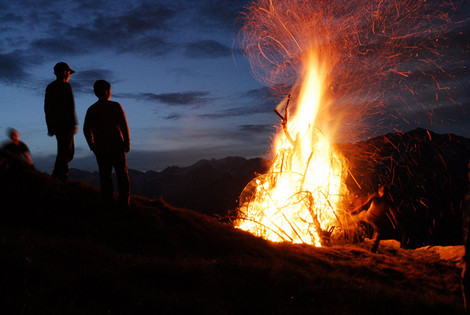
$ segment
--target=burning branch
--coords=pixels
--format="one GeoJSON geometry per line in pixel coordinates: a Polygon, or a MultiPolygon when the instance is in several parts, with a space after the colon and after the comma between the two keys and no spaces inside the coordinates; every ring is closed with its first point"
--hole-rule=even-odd
{"type": "Polygon", "coordinates": [[[281,120],[281,124],[287,139],[294,147],[296,143],[291,136],[287,128],[288,118],[288,109],[291,95],[289,93],[286,103],[285,110],[285,114],[283,117],[275,108],[274,111],[281,120]]]}

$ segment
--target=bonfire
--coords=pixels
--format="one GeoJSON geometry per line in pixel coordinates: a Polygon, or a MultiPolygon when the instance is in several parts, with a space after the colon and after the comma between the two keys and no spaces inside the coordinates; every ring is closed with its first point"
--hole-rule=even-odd
{"type": "MultiPolygon", "coordinates": [[[[419,79],[440,89],[438,79],[428,73],[437,66],[438,57],[429,58],[429,54],[439,57],[439,44],[429,45],[429,40],[415,41],[418,35],[433,38],[443,32],[449,23],[449,3],[401,0],[387,1],[340,1],[260,0],[250,4],[242,17],[243,23],[241,45],[249,58],[254,75],[273,90],[273,94],[284,98],[274,111],[282,121],[274,138],[271,149],[272,163],[269,171],[250,182],[241,194],[239,212],[234,226],[273,241],[285,241],[323,246],[349,232],[349,217],[347,204],[351,201],[345,182],[346,177],[352,175],[344,158],[334,147],[335,141],[356,141],[375,127],[375,135],[384,130],[396,130],[395,124],[402,123],[411,98],[419,99],[423,91],[415,87],[408,78],[419,79]],[[392,103],[403,111],[393,111],[387,106],[392,103]]],[[[417,103],[422,107],[428,106],[422,101],[417,103]]]]}
{"type": "Polygon", "coordinates": [[[290,120],[289,108],[291,97],[287,98],[283,116],[276,109],[276,113],[281,119],[282,129],[275,139],[274,150],[276,154],[272,165],[268,173],[253,180],[245,189],[241,197],[240,216],[235,226],[273,241],[286,241],[311,244],[318,246],[328,242],[336,228],[342,225],[339,206],[341,195],[346,193],[343,177],[346,173],[344,160],[340,154],[334,150],[330,143],[329,137],[315,123],[315,117],[322,100],[322,83],[313,56],[308,56],[306,61],[309,65],[299,93],[299,102],[296,106],[297,110],[290,120]]]}

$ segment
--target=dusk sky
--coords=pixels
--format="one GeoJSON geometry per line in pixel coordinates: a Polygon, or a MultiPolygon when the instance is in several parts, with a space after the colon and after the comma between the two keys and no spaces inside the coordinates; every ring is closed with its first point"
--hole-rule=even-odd
{"type": "MultiPolygon", "coordinates": [[[[161,170],[170,165],[186,166],[205,158],[222,158],[227,156],[262,157],[268,152],[271,139],[279,120],[273,111],[279,101],[270,94],[268,88],[254,78],[246,57],[240,51],[237,39],[239,27],[236,17],[250,1],[236,0],[156,0],[152,1],[138,0],[109,1],[93,0],[59,1],[44,0],[14,1],[0,0],[0,132],[6,141],[6,130],[12,126],[19,131],[22,139],[29,147],[37,169],[48,172],[52,170],[56,152],[56,139],[48,136],[44,116],[44,94],[47,84],[54,80],[53,67],[59,61],[67,62],[76,72],[69,81],[74,91],[77,116],[80,124],[75,140],[75,157],[69,166],[87,170],[97,170],[96,162],[86,143],[82,130],[86,109],[96,101],[91,87],[97,79],[105,79],[112,84],[112,100],[120,102],[126,114],[131,136],[131,151],[128,155],[128,168],[140,170],[161,170]]],[[[420,126],[442,133],[450,132],[470,138],[468,55],[458,51],[451,56],[460,66],[460,70],[452,74],[459,87],[452,86],[454,97],[450,103],[439,103],[440,108],[433,113],[439,117],[433,120],[407,119],[408,125],[401,125],[404,132],[420,126]]],[[[459,43],[468,51],[468,40],[462,44],[462,35],[459,43]]],[[[463,33],[468,35],[468,18],[463,33]]]]}

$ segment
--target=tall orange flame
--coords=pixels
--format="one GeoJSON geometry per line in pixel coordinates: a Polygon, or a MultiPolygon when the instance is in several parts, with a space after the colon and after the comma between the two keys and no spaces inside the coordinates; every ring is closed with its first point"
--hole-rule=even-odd
{"type": "Polygon", "coordinates": [[[335,227],[340,227],[338,207],[341,193],[345,188],[341,186],[344,173],[341,157],[333,150],[326,134],[321,131],[315,123],[319,108],[324,101],[323,74],[313,51],[305,55],[304,64],[305,73],[299,91],[297,109],[292,117],[284,122],[284,128],[275,138],[274,149],[277,154],[270,171],[266,174],[256,179],[247,187],[242,195],[239,220],[235,221],[235,226],[274,241],[290,241],[296,243],[306,243],[319,246],[328,241],[328,237],[335,227]]]}

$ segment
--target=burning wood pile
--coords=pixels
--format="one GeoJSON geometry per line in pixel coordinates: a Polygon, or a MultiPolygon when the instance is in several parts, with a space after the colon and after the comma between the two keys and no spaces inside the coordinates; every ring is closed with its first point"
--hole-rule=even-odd
{"type": "MultiPolygon", "coordinates": [[[[240,218],[235,224],[240,228],[274,241],[288,241],[296,243],[306,243],[320,246],[328,243],[335,228],[344,225],[339,206],[340,196],[346,192],[342,184],[345,173],[343,168],[344,162],[342,156],[331,147],[328,138],[318,129],[304,119],[312,116],[308,113],[299,113],[293,127],[289,127],[288,114],[288,107],[290,98],[288,98],[284,117],[277,112],[282,120],[283,132],[278,140],[278,152],[268,173],[253,180],[245,189],[241,196],[240,218]],[[295,136],[290,135],[293,130],[295,136]]],[[[315,89],[317,81],[311,80],[307,90],[315,89]]],[[[309,106],[303,106],[307,111],[313,109],[309,106]]]]}

